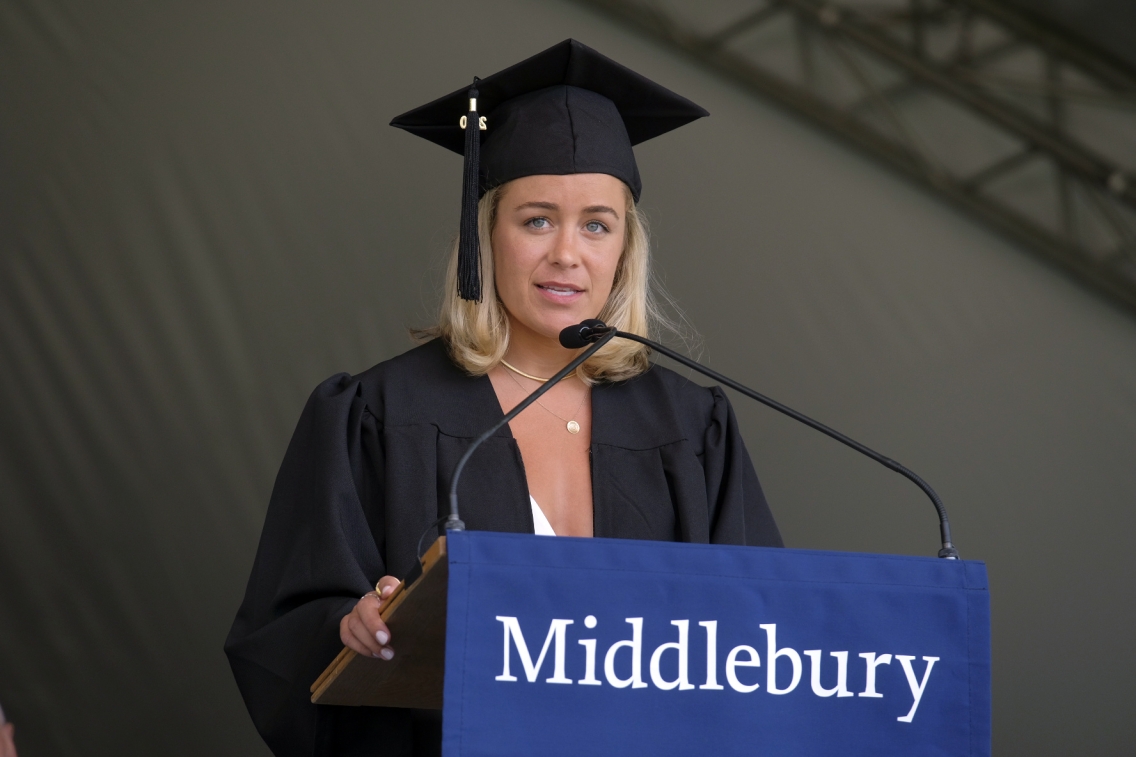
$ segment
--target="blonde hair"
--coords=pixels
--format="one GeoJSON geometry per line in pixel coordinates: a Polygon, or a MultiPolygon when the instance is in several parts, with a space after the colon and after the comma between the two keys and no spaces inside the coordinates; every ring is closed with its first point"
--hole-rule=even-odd
{"type": "MultiPolygon", "coordinates": [[[[453,360],[470,375],[484,375],[499,364],[508,350],[510,330],[506,309],[496,293],[491,239],[503,186],[488,191],[479,202],[478,219],[481,253],[482,300],[477,302],[460,299],[457,289],[458,244],[455,239],[447,267],[444,289],[436,327],[413,332],[419,341],[435,337],[444,339],[453,360]]],[[[625,237],[622,255],[616,270],[611,293],[598,318],[622,331],[653,338],[657,329],[671,327],[670,321],[658,307],[652,283],[647,225],[627,189],[625,237]]],[[[578,377],[587,384],[603,381],[620,381],[639,375],[649,367],[649,348],[631,340],[614,339],[579,368],[578,377]]]]}

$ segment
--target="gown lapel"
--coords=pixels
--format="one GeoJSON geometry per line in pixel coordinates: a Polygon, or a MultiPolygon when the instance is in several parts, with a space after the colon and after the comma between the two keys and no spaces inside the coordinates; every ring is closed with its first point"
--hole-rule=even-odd
{"type": "MultiPolygon", "coordinates": [[[[593,533],[597,537],[675,541],[686,531],[678,524],[676,494],[668,480],[666,461],[685,440],[657,385],[648,374],[628,381],[594,385],[592,392],[592,440],[590,450],[593,504],[593,533]]],[[[477,450],[463,474],[459,490],[462,517],[469,529],[529,533],[534,532],[527,480],[519,448],[507,424],[477,450]]],[[[459,438],[449,439],[443,432],[439,440],[440,506],[448,507],[448,480],[461,454],[479,434],[501,420],[504,414],[488,376],[481,376],[467,380],[462,403],[467,409],[459,438]]]]}

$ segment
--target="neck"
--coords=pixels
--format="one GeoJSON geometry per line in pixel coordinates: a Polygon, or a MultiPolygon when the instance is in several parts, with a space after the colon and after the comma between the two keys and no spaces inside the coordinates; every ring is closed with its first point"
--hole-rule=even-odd
{"type": "Polygon", "coordinates": [[[543,378],[549,378],[565,367],[576,356],[577,351],[565,349],[556,338],[550,338],[533,331],[510,317],[510,338],[508,350],[504,359],[521,371],[543,378]]]}

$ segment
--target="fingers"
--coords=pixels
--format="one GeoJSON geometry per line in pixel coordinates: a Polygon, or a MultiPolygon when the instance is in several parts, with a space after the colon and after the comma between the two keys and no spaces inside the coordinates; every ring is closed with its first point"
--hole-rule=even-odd
{"type": "Polygon", "coordinates": [[[340,637],[343,644],[358,654],[370,657],[375,655],[367,646],[359,641],[351,630],[350,623],[352,613],[349,613],[340,620],[340,637]]]}
{"type": "Polygon", "coordinates": [[[383,576],[377,584],[377,590],[383,600],[386,600],[393,592],[401,582],[396,578],[392,576],[383,576]]]}
{"type": "Polygon", "coordinates": [[[341,620],[340,627],[341,641],[348,647],[360,654],[387,660],[393,659],[394,651],[389,645],[391,638],[390,631],[381,618],[380,611],[383,605],[400,583],[398,579],[392,576],[385,576],[377,583],[377,592],[370,592],[362,597],[351,611],[341,620]]]}
{"type": "MultiPolygon", "coordinates": [[[[349,630],[359,644],[367,649],[371,656],[388,660],[393,659],[394,651],[388,644],[391,635],[380,619],[376,625],[371,621],[370,612],[364,611],[362,614],[365,619],[361,619],[358,614],[352,613],[348,624],[349,630]]],[[[374,619],[378,617],[377,610],[373,610],[374,619]]],[[[377,604],[372,600],[370,604],[377,604]]]]}
{"type": "Polygon", "coordinates": [[[362,655],[369,657],[375,657],[378,652],[365,638],[361,638],[355,631],[359,622],[353,610],[342,618],[340,624],[340,637],[345,646],[362,655]]]}
{"type": "Polygon", "coordinates": [[[388,660],[393,658],[394,650],[388,646],[390,639],[389,631],[379,616],[379,603],[375,593],[370,593],[358,601],[354,609],[342,619],[340,629],[341,639],[345,645],[360,654],[388,660]]]}
{"type": "Polygon", "coordinates": [[[357,604],[354,612],[360,620],[360,632],[366,634],[367,638],[379,645],[379,651],[390,642],[390,633],[380,614],[381,603],[375,593],[368,593],[357,604]]]}

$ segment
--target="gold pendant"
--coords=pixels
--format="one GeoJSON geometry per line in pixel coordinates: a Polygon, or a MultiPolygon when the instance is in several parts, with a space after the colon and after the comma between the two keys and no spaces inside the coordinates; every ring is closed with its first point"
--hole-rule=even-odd
{"type": "Polygon", "coordinates": [[[577,434],[580,430],[580,425],[576,420],[572,420],[567,423],[567,428],[568,432],[572,434],[577,434]]]}

